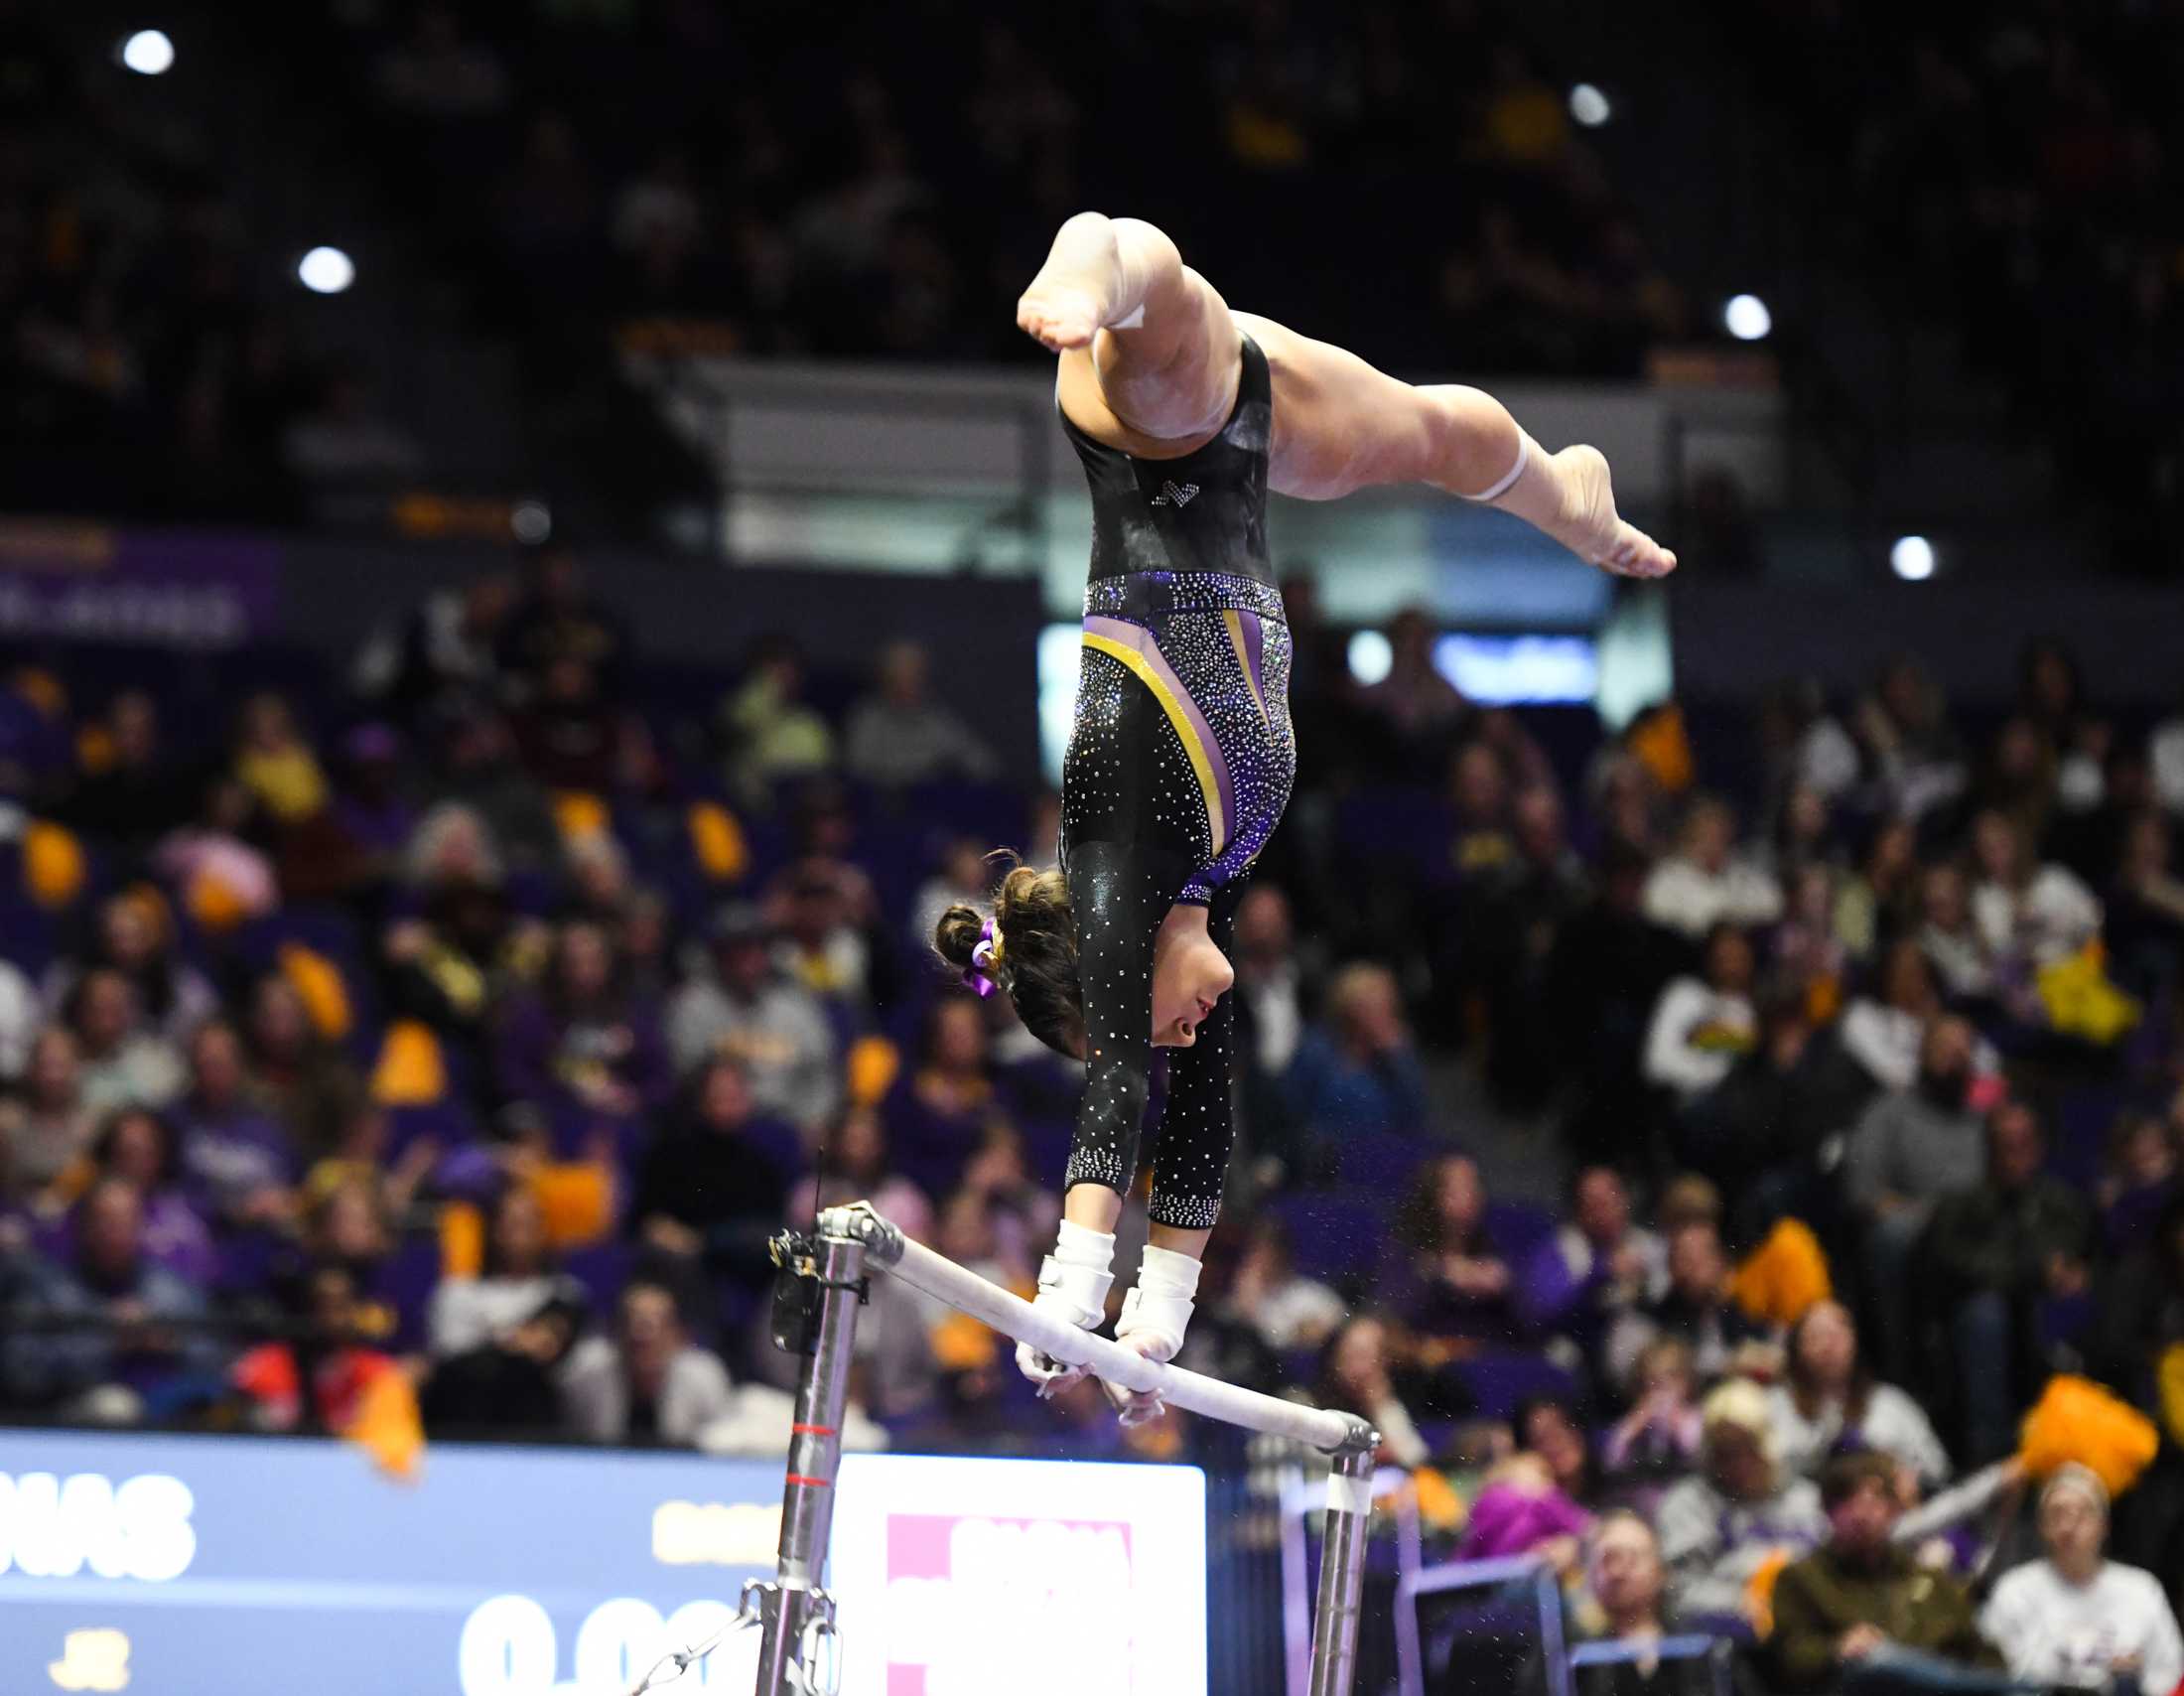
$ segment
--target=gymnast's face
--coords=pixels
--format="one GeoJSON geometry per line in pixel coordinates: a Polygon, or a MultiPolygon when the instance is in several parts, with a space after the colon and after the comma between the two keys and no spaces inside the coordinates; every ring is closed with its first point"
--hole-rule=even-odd
{"type": "Polygon", "coordinates": [[[1189,1048],[1196,1043],[1198,1029],[1234,982],[1233,966],[1208,934],[1206,908],[1177,903],[1157,936],[1153,975],[1152,1038],[1155,1047],[1189,1048]]]}

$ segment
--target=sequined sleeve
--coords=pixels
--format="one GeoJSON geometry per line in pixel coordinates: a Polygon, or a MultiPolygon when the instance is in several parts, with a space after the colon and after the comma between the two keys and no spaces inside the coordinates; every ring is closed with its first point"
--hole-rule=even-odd
{"type": "Polygon", "coordinates": [[[1101,841],[1072,844],[1066,868],[1077,931],[1080,981],[1085,1008],[1086,1084],[1079,1106],[1065,1184],[1095,1183],[1127,1195],[1134,1180],[1153,1063],[1150,1009],[1153,958],[1157,934],[1192,867],[1185,857],[1128,844],[1101,841]]]}

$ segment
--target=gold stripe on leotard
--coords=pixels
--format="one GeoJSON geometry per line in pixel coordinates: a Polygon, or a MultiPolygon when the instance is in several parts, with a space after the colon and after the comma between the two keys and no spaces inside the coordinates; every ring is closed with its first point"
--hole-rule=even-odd
{"type": "Polygon", "coordinates": [[[1108,636],[1086,631],[1083,643],[1123,663],[1148,687],[1175,730],[1199,783],[1205,804],[1215,855],[1227,846],[1228,834],[1215,772],[1190,717],[1162,677],[1143,653],[1108,636]]]}
{"type": "Polygon", "coordinates": [[[1251,659],[1241,624],[1241,612],[1228,608],[1222,615],[1244,678],[1263,721],[1268,719],[1267,709],[1251,659]]]}

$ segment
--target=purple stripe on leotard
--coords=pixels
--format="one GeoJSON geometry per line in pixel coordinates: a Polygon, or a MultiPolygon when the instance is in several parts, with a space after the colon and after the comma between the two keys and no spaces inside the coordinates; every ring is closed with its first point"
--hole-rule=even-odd
{"type": "Polygon", "coordinates": [[[1259,614],[1240,609],[1238,616],[1244,636],[1246,652],[1251,680],[1263,707],[1266,697],[1262,660],[1263,652],[1263,627],[1259,614]]]}
{"type": "Polygon", "coordinates": [[[1233,784],[1226,755],[1199,706],[1160,651],[1155,634],[1146,627],[1123,620],[1100,616],[1086,617],[1083,630],[1136,650],[1175,699],[1214,777],[1222,813],[1221,838],[1213,850],[1217,855],[1233,837],[1238,825],[1233,784]]]}

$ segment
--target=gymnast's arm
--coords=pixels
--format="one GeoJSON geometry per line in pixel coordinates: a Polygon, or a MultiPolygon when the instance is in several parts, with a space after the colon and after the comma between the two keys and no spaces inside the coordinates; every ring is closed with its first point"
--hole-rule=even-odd
{"type": "Polygon", "coordinates": [[[1653,578],[1675,569],[1675,556],[1617,514],[1606,461],[1596,449],[1578,444],[1550,455],[1526,434],[1499,400],[1465,385],[1411,385],[1389,376],[1348,351],[1303,337],[1271,320],[1238,314],[1235,321],[1265,352],[1273,368],[1276,399],[1269,479],[1276,491],[1305,498],[1334,498],[1371,485],[1420,483],[1511,511],[1587,561],[1619,575],[1653,578]]]}

